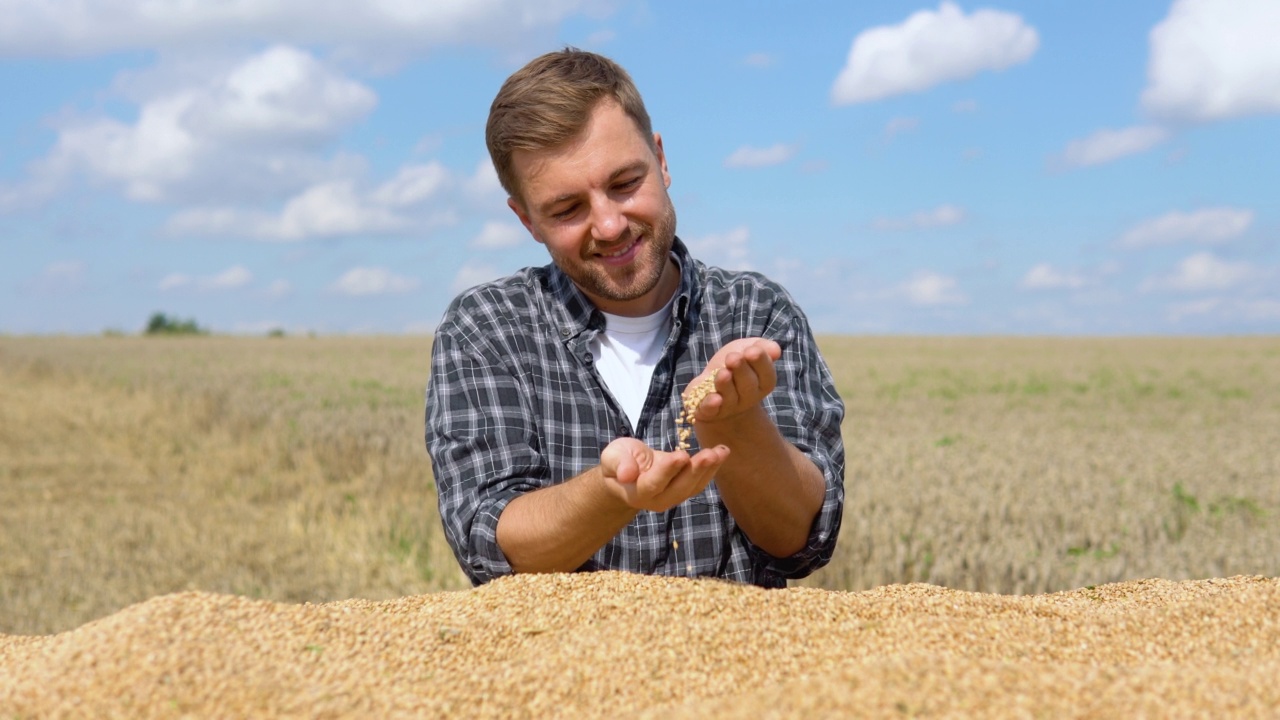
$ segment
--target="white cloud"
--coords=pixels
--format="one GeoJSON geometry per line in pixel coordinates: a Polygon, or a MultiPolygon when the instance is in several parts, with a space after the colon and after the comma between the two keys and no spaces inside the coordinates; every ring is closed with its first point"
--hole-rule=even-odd
{"type": "Polygon", "coordinates": [[[310,238],[348,236],[363,234],[382,234],[404,230],[409,226],[409,221],[386,208],[370,204],[356,192],[353,182],[343,180],[325,183],[311,187],[287,202],[279,215],[228,208],[194,208],[177,213],[168,223],[166,229],[170,234],[184,235],[238,236],[277,241],[298,241],[310,238]]]}
{"type": "Polygon", "coordinates": [[[330,291],[349,296],[366,296],[388,294],[400,294],[414,291],[420,283],[415,279],[398,275],[383,267],[356,267],[347,271],[330,286],[330,291]]]}
{"type": "Polygon", "coordinates": [[[1280,27],[1280,4],[1273,0],[1177,0],[1170,9],[1168,16],[1151,30],[1147,85],[1142,94],[1142,104],[1151,114],[1174,120],[1211,121],[1252,114],[1280,112],[1280,43],[1276,40],[1280,27]]]}
{"type": "Polygon", "coordinates": [[[240,237],[271,241],[301,241],[316,238],[400,234],[451,224],[457,221],[456,212],[449,207],[425,203],[447,185],[447,171],[433,164],[428,166],[412,166],[398,173],[396,177],[369,192],[362,192],[352,180],[335,180],[314,185],[286,201],[279,214],[233,207],[196,207],[175,213],[165,225],[169,235],[240,237]]]}
{"type": "Polygon", "coordinates": [[[924,229],[954,225],[963,221],[966,215],[963,208],[949,204],[943,204],[931,210],[920,211],[903,218],[891,218],[883,217],[875,219],[872,224],[873,228],[880,230],[893,230],[924,229]]]}
{"type": "Polygon", "coordinates": [[[473,173],[464,183],[464,189],[470,195],[478,199],[482,199],[505,194],[491,161],[486,158],[479,162],[473,173]]]}
{"type": "Polygon", "coordinates": [[[451,183],[452,177],[448,170],[438,162],[434,161],[424,165],[413,165],[402,168],[397,175],[370,193],[370,199],[377,204],[388,207],[401,208],[417,205],[436,195],[451,183]]]}
{"type": "Polygon", "coordinates": [[[336,73],[307,52],[293,47],[277,45],[248,58],[230,71],[220,83],[195,94],[183,122],[195,135],[226,140],[236,144],[323,143],[370,112],[376,104],[376,95],[364,85],[336,73]]]}
{"type": "Polygon", "coordinates": [[[1048,289],[1074,289],[1084,287],[1088,281],[1082,276],[1075,273],[1058,271],[1049,264],[1045,263],[1040,263],[1031,268],[1019,283],[1020,287],[1033,290],[1048,289]]]}
{"type": "Polygon", "coordinates": [[[887,140],[891,140],[899,134],[918,129],[920,122],[919,118],[913,117],[894,117],[886,125],[884,132],[887,140]]]}
{"type": "Polygon", "coordinates": [[[508,223],[497,221],[486,221],[482,227],[480,232],[470,243],[471,247],[486,249],[499,249],[515,247],[521,244],[527,236],[525,229],[520,225],[513,223],[508,223]]]}
{"type": "Polygon", "coordinates": [[[157,286],[159,290],[166,291],[187,288],[193,288],[205,291],[228,290],[240,288],[252,283],[253,273],[241,265],[235,265],[219,273],[207,276],[193,276],[183,273],[172,273],[161,279],[157,286]]]}
{"type": "Polygon", "coordinates": [[[1209,315],[1222,306],[1223,302],[1222,298],[1207,298],[1193,301],[1171,304],[1167,309],[1167,315],[1170,322],[1178,323],[1189,317],[1193,317],[1209,315]]]}
{"type": "Polygon", "coordinates": [[[1280,320],[1280,299],[1261,298],[1251,299],[1212,297],[1192,301],[1175,303],[1168,306],[1167,315],[1170,322],[1179,323],[1188,318],[1201,318],[1219,321],[1233,321],[1251,323],[1272,323],[1280,320]]]}
{"type": "Polygon", "coordinates": [[[171,201],[185,198],[259,200],[265,195],[290,192],[338,172],[350,171],[351,159],[340,157],[328,162],[317,157],[315,151],[336,140],[341,132],[373,110],[377,98],[370,89],[336,72],[305,51],[277,45],[249,57],[203,81],[163,92],[142,102],[135,123],[104,117],[66,121],[50,154],[34,164],[31,184],[64,182],[79,173],[96,183],[119,187],[127,198],[142,201],[171,201]]]}
{"type": "Polygon", "coordinates": [[[1126,156],[1144,152],[1162,143],[1170,137],[1169,131],[1159,126],[1135,126],[1118,130],[1102,129],[1086,138],[1069,142],[1059,160],[1064,165],[1070,167],[1084,167],[1104,164],[1126,156]]]}
{"type": "Polygon", "coordinates": [[[1191,242],[1205,244],[1223,244],[1245,232],[1255,219],[1253,210],[1225,207],[1216,207],[1185,213],[1176,211],[1144,221],[1130,229],[1119,239],[1121,247],[1138,248],[1191,242]]]}
{"type": "Polygon", "coordinates": [[[417,232],[457,222],[457,214],[445,201],[429,202],[453,185],[452,174],[437,163],[406,167],[393,178],[370,191],[361,191],[351,179],[317,183],[287,200],[278,213],[224,206],[220,208],[195,208],[179,211],[165,225],[165,232],[177,236],[238,237],[269,241],[297,242],[323,237],[379,236],[417,232]]]}
{"type": "Polygon", "coordinates": [[[1242,300],[1237,303],[1241,313],[1245,319],[1257,321],[1280,321],[1280,299],[1256,299],[1252,300],[1242,300]]]}
{"type": "Polygon", "coordinates": [[[237,265],[208,278],[204,286],[209,289],[232,289],[242,287],[252,281],[253,276],[251,272],[242,266],[237,265]]]}
{"type": "Polygon", "coordinates": [[[228,207],[220,208],[193,208],[181,211],[172,216],[165,225],[165,232],[174,236],[254,236],[269,219],[265,213],[255,213],[228,207]]]}
{"type": "Polygon", "coordinates": [[[191,276],[181,273],[172,273],[161,279],[157,286],[159,290],[163,291],[181,288],[190,286],[193,282],[191,276]]]}
{"type": "Polygon", "coordinates": [[[52,280],[56,280],[73,281],[77,282],[83,279],[86,266],[83,261],[63,261],[48,264],[42,273],[42,277],[52,280]]]}
{"type": "Polygon", "coordinates": [[[916,273],[906,282],[899,287],[899,292],[906,297],[911,304],[922,306],[930,306],[964,304],[968,299],[958,288],[958,283],[954,278],[931,271],[924,270],[916,273]]]}
{"type": "Polygon", "coordinates": [[[54,262],[49,264],[32,281],[31,288],[37,292],[46,293],[60,293],[76,291],[85,285],[87,266],[85,262],[77,260],[54,262]]]}
{"type": "Polygon", "coordinates": [[[825,159],[818,158],[806,161],[800,166],[800,171],[805,174],[816,174],[826,172],[830,167],[830,163],[825,159]]]}
{"type": "Polygon", "coordinates": [[[748,227],[743,225],[722,233],[708,235],[688,240],[688,245],[692,254],[699,259],[708,264],[732,270],[753,270],[749,255],[749,246],[750,232],[748,227]]]}
{"type": "Polygon", "coordinates": [[[285,297],[293,293],[293,285],[288,280],[282,279],[276,279],[265,289],[264,293],[268,298],[277,299],[285,297]]]}
{"type": "Polygon", "coordinates": [[[798,149],[795,145],[779,143],[767,148],[757,148],[749,146],[740,147],[727,157],[724,162],[725,168],[755,168],[771,166],[785,163],[795,155],[798,149]]]}
{"type": "Polygon", "coordinates": [[[616,32],[610,29],[603,29],[591,33],[586,39],[585,45],[588,47],[599,47],[609,43],[616,38],[616,32]]]}
{"type": "Polygon", "coordinates": [[[451,292],[458,293],[475,286],[499,278],[502,274],[500,270],[491,264],[472,262],[468,261],[458,271],[451,285],[451,292]]]}
{"type": "Polygon", "coordinates": [[[994,10],[980,9],[967,16],[954,2],[943,1],[936,12],[923,9],[911,15],[900,25],[874,27],[857,35],[852,43],[847,62],[831,88],[831,100],[836,106],[872,101],[900,94],[921,91],[945,82],[966,79],[986,70],[1003,70],[1029,60],[1038,48],[1039,40],[1036,30],[1023,22],[1021,16],[994,10]]]}
{"type": "Polygon", "coordinates": [[[382,233],[403,229],[408,223],[388,209],[363,202],[350,181],[336,181],[312,187],[286,203],[280,216],[263,225],[259,234],[264,237],[285,240],[298,240],[315,237],[347,236],[366,233],[382,233]]]}
{"type": "Polygon", "coordinates": [[[1256,268],[1247,262],[1235,262],[1223,260],[1208,252],[1201,252],[1189,256],[1179,263],[1175,271],[1166,276],[1150,278],[1141,285],[1144,291],[1165,289],[1186,292],[1193,292],[1231,289],[1257,276],[1258,272],[1256,268]]]}
{"type": "Polygon", "coordinates": [[[481,43],[500,48],[541,39],[565,16],[584,10],[599,14],[609,6],[596,0],[550,0],[531,4],[517,0],[476,0],[469,2],[413,2],[390,0],[366,3],[317,3],[306,0],[257,0],[253,2],[190,2],[186,0],[97,0],[90,2],[0,0],[0,55],[84,56],[136,49],[170,49],[272,41],[335,47],[347,54],[379,57],[421,54],[439,45],[481,43]]]}

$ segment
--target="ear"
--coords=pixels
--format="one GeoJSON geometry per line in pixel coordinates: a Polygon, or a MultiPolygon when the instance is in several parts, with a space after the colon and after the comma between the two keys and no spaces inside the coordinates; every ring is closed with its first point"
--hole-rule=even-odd
{"type": "Polygon", "coordinates": [[[660,133],[655,132],[653,136],[655,150],[660,166],[664,184],[664,187],[669,188],[671,184],[671,177],[668,168],[664,150],[660,133]]]}
{"type": "Polygon", "coordinates": [[[513,197],[509,197],[507,202],[508,206],[517,216],[522,224],[530,234],[534,240],[540,243],[544,243],[543,239],[537,233],[528,214],[523,207],[522,204],[513,197]]]}

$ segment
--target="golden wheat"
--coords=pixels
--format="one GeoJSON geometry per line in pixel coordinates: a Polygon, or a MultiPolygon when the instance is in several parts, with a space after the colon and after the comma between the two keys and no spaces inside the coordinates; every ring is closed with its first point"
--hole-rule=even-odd
{"type": "Polygon", "coordinates": [[[677,450],[690,450],[689,439],[692,435],[697,411],[704,399],[709,395],[715,392],[715,381],[720,369],[716,368],[705,378],[696,385],[686,390],[682,398],[682,408],[677,420],[677,431],[678,435],[677,450]]]}
{"type": "Polygon", "coordinates": [[[769,591],[725,582],[605,573],[505,577],[476,590],[427,594],[379,602],[355,600],[315,605],[287,605],[224,595],[185,593],[155,598],[64,634],[39,638],[0,638],[0,708],[17,717],[360,717],[771,718],[940,716],[966,718],[1077,717],[1275,717],[1280,709],[1280,580],[1251,577],[1188,582],[1139,581],[1051,595],[1004,598],[921,585],[892,585],[859,594],[799,588],[769,591]]]}
{"type": "MultiPolygon", "coordinates": [[[[390,597],[468,586],[443,538],[421,433],[429,338],[204,338],[0,338],[0,632],[43,633],[67,630],[165,592],[202,590],[293,602],[390,597]]],[[[1280,338],[1169,339],[825,338],[818,339],[846,405],[847,503],[842,533],[832,563],[800,584],[849,591],[919,581],[955,588],[1006,593],[1039,593],[1141,578],[1186,579],[1280,572],[1280,338]]]]}

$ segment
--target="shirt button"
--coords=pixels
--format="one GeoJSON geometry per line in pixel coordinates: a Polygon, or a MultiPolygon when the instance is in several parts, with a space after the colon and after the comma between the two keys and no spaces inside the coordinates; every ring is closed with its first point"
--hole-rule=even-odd
{"type": "Polygon", "coordinates": [[[562,336],[563,337],[567,337],[571,335],[571,330],[568,328],[562,328],[560,332],[562,336]]]}
{"type": "Polygon", "coordinates": [[[617,431],[618,437],[629,437],[630,433],[628,429],[624,426],[620,426],[617,431]]]}

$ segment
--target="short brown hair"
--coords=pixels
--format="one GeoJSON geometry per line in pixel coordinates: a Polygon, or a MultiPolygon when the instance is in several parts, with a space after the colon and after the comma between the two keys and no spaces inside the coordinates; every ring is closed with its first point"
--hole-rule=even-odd
{"type": "Polygon", "coordinates": [[[492,103],[486,127],[486,143],[500,183],[509,195],[519,200],[519,184],[513,169],[512,157],[515,150],[535,151],[557,147],[574,138],[585,126],[592,110],[602,99],[611,98],[631,117],[648,143],[654,145],[651,122],[640,94],[629,75],[621,66],[604,56],[570,47],[548,53],[532,60],[506,80],[492,103]]]}

